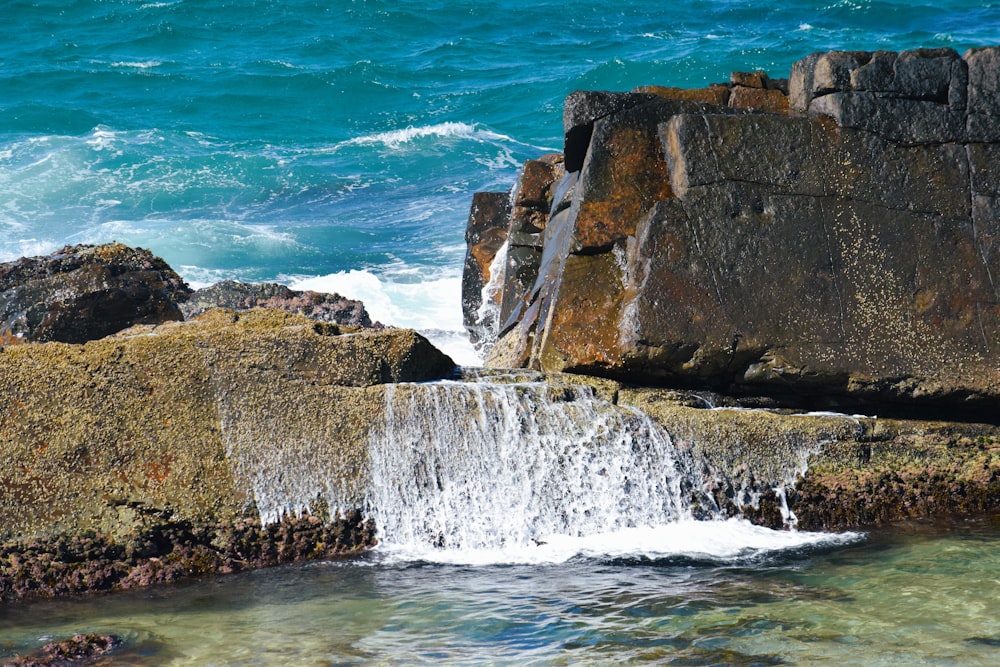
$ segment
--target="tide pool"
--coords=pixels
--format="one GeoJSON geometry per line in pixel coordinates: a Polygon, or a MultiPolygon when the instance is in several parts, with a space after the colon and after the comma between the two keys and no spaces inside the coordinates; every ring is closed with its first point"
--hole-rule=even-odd
{"type": "Polygon", "coordinates": [[[383,664],[542,665],[656,664],[663,665],[994,665],[1000,654],[1000,599],[996,594],[1000,564],[1000,526],[994,518],[948,524],[906,524],[839,544],[818,544],[717,556],[686,554],[651,559],[639,556],[579,556],[558,564],[468,566],[394,560],[379,551],[359,560],[285,567],[155,589],[90,598],[22,604],[0,608],[0,657],[13,655],[77,632],[114,633],[127,643],[101,665],[360,665],[383,664]]]}

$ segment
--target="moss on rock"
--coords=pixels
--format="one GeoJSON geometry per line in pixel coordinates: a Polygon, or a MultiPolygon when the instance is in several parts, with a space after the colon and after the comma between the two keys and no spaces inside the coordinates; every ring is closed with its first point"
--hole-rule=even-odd
{"type": "MultiPolygon", "coordinates": [[[[134,327],[116,335],[81,345],[54,343],[12,346],[0,351],[0,543],[8,545],[44,544],[91,535],[112,552],[96,560],[112,558],[152,526],[192,527],[213,532],[211,539],[191,539],[192,544],[214,544],[238,526],[293,520],[296,516],[348,513],[361,505],[368,468],[367,439],[370,426],[382,417],[385,383],[436,379],[452,371],[454,363],[410,330],[365,331],[318,322],[283,311],[256,310],[240,313],[216,310],[190,322],[134,327]],[[283,473],[289,464],[310,472],[296,483],[283,473]]],[[[114,568],[94,571],[65,590],[103,587],[102,577],[121,583],[123,575],[114,568]]],[[[296,558],[327,552],[323,549],[290,547],[296,558]]],[[[276,556],[256,555],[250,562],[285,562],[284,551],[276,556]]],[[[219,571],[218,557],[209,554],[205,571],[219,571]]],[[[0,576],[13,576],[9,559],[0,569],[0,576]]],[[[273,536],[261,535],[258,542],[271,545],[273,536]]],[[[355,542],[354,547],[370,543],[370,535],[355,542]]],[[[181,570],[199,571],[190,563],[181,570]]]]}

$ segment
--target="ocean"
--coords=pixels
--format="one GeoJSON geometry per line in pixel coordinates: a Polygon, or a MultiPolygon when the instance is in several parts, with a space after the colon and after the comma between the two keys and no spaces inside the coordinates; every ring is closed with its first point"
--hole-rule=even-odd
{"type": "MultiPolygon", "coordinates": [[[[4,0],[0,52],[0,261],[52,252],[65,244],[115,241],[150,248],[196,288],[224,279],[276,282],[363,299],[374,320],[424,331],[462,365],[479,361],[462,333],[460,294],[465,225],[473,191],[511,189],[522,161],[562,149],[562,99],[577,89],[627,90],[644,84],[696,87],[727,80],[731,71],[761,70],[785,78],[793,62],[816,50],[948,47],[958,50],[1000,43],[1000,2],[900,0],[659,1],[375,0],[4,0]]],[[[787,533],[764,535],[734,524],[701,539],[681,532],[673,539],[694,549],[650,558],[627,554],[588,556],[582,546],[544,563],[434,564],[377,554],[361,562],[288,568],[113,598],[27,605],[0,611],[0,658],[77,631],[117,632],[131,643],[118,664],[605,664],[610,661],[667,664],[996,664],[1000,635],[995,588],[1000,527],[990,522],[941,530],[909,527],[877,536],[804,537],[789,546],[787,533]]]]}
{"type": "Polygon", "coordinates": [[[168,261],[194,288],[225,279],[279,282],[361,298],[376,321],[438,332],[435,338],[463,364],[477,361],[461,333],[460,288],[464,228],[473,191],[510,189],[522,161],[562,148],[561,110],[564,96],[576,89],[624,90],[649,84],[695,87],[726,80],[733,70],[765,69],[774,77],[787,76],[791,63],[813,51],[831,49],[966,48],[1000,42],[1000,3],[841,0],[756,3],[725,0],[667,3],[644,0],[623,3],[534,1],[292,0],[9,0],[4,3],[5,38],[0,45],[0,261],[50,252],[64,244],[116,241],[148,248],[168,261]]]}

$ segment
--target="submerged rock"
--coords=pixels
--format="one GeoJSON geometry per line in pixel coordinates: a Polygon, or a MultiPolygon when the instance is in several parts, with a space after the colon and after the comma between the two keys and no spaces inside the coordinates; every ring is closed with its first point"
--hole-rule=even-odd
{"type": "Polygon", "coordinates": [[[47,643],[38,650],[30,655],[7,659],[3,663],[3,667],[63,667],[69,665],[80,666],[92,664],[98,664],[97,659],[101,656],[111,652],[123,644],[122,639],[114,635],[100,635],[95,633],[85,634],[81,633],[62,641],[47,643]]]}
{"type": "MultiPolygon", "coordinates": [[[[540,239],[539,259],[498,288],[507,307],[498,319],[500,340],[486,363],[600,375],[638,384],[699,387],[730,393],[776,396],[804,407],[873,406],[879,410],[936,409],[970,419],[996,419],[1000,380],[1000,173],[995,167],[1000,135],[1000,108],[992,91],[1000,90],[1000,48],[971,50],[962,57],[949,49],[814,54],[795,64],[788,82],[773,82],[761,73],[736,73],[727,85],[686,93],[652,87],[631,93],[574,93],[565,100],[565,175],[550,187],[555,194],[540,239]]],[[[506,224],[508,238],[519,223],[511,213],[506,224]]]]}
{"type": "Polygon", "coordinates": [[[53,341],[79,343],[100,338],[136,324],[154,324],[183,319],[177,304],[187,299],[190,290],[181,278],[162,260],[147,250],[111,243],[97,246],[83,245],[67,246],[48,256],[25,258],[0,265],[0,344],[53,341]]]}
{"type": "Polygon", "coordinates": [[[194,291],[179,307],[185,318],[190,319],[214,308],[225,308],[239,311],[257,308],[278,309],[303,315],[315,320],[359,327],[373,327],[372,322],[362,302],[346,298],[339,295],[308,291],[298,291],[277,283],[244,283],[228,280],[194,291]]]}

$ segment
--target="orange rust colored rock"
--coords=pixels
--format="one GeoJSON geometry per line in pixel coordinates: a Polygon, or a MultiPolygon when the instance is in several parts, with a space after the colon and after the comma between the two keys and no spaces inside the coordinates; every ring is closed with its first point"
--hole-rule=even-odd
{"type": "Polygon", "coordinates": [[[730,92],[729,101],[729,106],[738,109],[751,109],[782,114],[787,113],[789,108],[788,97],[778,90],[770,90],[754,87],[734,86],[730,92]]]}
{"type": "Polygon", "coordinates": [[[769,78],[766,72],[762,71],[754,71],[750,72],[731,72],[730,82],[732,86],[740,86],[759,89],[764,89],[768,87],[769,78]]]}
{"type": "Polygon", "coordinates": [[[592,160],[588,166],[593,171],[587,175],[591,182],[601,182],[594,190],[594,195],[583,198],[576,220],[576,239],[583,248],[599,248],[608,246],[626,236],[634,234],[639,217],[656,203],[674,197],[656,128],[613,127],[607,135],[600,156],[592,160]]]}
{"type": "Polygon", "coordinates": [[[693,89],[687,89],[675,87],[657,86],[643,86],[635,88],[633,92],[654,94],[667,99],[700,102],[724,106],[728,100],[729,88],[726,84],[713,84],[705,88],[693,89]]]}

